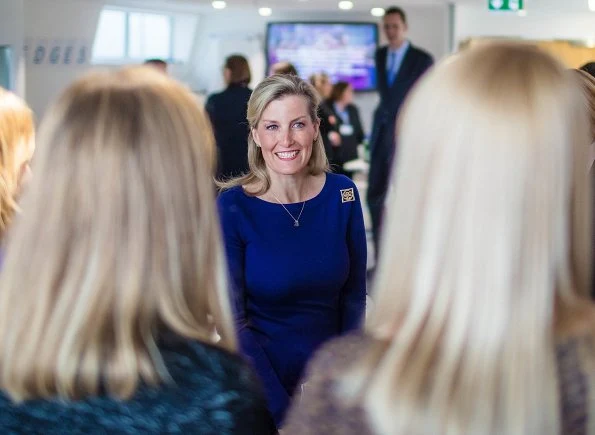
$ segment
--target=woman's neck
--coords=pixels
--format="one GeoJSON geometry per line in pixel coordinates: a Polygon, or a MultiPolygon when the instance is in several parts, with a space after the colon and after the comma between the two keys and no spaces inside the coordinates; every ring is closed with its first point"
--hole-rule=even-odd
{"type": "Polygon", "coordinates": [[[312,199],[321,193],[325,185],[327,176],[325,172],[316,175],[310,174],[306,167],[303,174],[295,175],[281,175],[274,173],[269,173],[271,184],[267,192],[259,196],[259,198],[269,202],[278,202],[286,204],[297,203],[303,202],[312,199]]]}
{"type": "Polygon", "coordinates": [[[269,199],[277,200],[283,203],[295,203],[305,201],[310,193],[311,188],[310,175],[305,171],[304,173],[292,175],[282,175],[274,173],[270,173],[271,185],[265,196],[269,194],[273,197],[269,199]]]}

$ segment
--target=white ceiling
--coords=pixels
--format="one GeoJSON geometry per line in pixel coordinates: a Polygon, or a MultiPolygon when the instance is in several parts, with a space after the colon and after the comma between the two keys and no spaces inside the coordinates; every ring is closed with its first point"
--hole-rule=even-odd
{"type": "MultiPolygon", "coordinates": [[[[345,14],[350,11],[338,11],[338,0],[226,0],[228,9],[242,9],[267,6],[274,10],[329,11],[345,14]]],[[[367,12],[374,7],[402,6],[406,10],[406,8],[454,4],[469,6],[487,10],[487,0],[352,0],[355,5],[352,12],[367,12]]],[[[525,0],[525,6],[529,14],[535,10],[565,13],[583,13],[588,11],[587,6],[588,0],[525,0]]],[[[85,0],[89,1],[100,1],[112,4],[136,4],[143,7],[149,7],[153,5],[166,5],[170,7],[207,11],[213,11],[210,0],[85,0]]]]}
{"type": "MultiPolygon", "coordinates": [[[[257,7],[265,6],[270,7],[276,10],[338,10],[338,0],[225,0],[228,8],[232,9],[236,8],[257,7]]],[[[447,5],[449,3],[472,3],[485,2],[485,0],[352,0],[355,5],[352,11],[368,11],[374,7],[404,6],[405,10],[407,6],[447,5]]],[[[188,4],[200,7],[211,7],[211,0],[169,0],[169,3],[188,4]]]]}

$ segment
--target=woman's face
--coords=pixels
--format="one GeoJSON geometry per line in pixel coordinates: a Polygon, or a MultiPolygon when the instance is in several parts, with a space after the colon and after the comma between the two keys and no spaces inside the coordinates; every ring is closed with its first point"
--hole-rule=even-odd
{"type": "Polygon", "coordinates": [[[319,87],[319,91],[323,99],[327,99],[329,98],[332,91],[332,84],[329,79],[323,78],[325,79],[322,79],[319,87]]]}
{"type": "Polygon", "coordinates": [[[310,116],[308,100],[303,96],[290,95],[271,101],[265,109],[256,127],[251,130],[256,143],[260,148],[268,170],[280,175],[294,175],[303,173],[306,169],[312,153],[313,144],[319,133],[319,120],[313,121],[310,116]]]}

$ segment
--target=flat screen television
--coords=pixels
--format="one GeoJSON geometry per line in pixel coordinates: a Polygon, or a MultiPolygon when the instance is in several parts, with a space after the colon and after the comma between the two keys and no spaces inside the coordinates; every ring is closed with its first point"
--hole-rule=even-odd
{"type": "Polygon", "coordinates": [[[374,54],[378,44],[378,28],[376,23],[291,22],[268,22],[266,41],[267,72],[275,62],[288,61],[295,65],[300,76],[305,79],[309,78],[313,73],[326,72],[330,77],[332,82],[343,81],[349,82],[356,91],[367,91],[376,89],[376,75],[374,59],[374,54]]]}

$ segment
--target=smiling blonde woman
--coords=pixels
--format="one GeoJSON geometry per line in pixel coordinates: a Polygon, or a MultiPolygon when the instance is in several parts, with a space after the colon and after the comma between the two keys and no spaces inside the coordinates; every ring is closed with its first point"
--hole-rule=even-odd
{"type": "Polygon", "coordinates": [[[587,300],[590,263],[590,222],[589,187],[585,165],[590,135],[580,89],[564,68],[546,54],[528,46],[497,44],[470,49],[442,63],[423,79],[405,106],[399,122],[400,148],[392,197],[388,200],[387,230],[375,283],[375,309],[363,333],[332,342],[321,351],[310,366],[306,394],[290,415],[287,429],[290,434],[312,434],[324,426],[324,434],[459,435],[547,435],[595,433],[595,370],[595,321],[593,305],[587,300]]]}
{"type": "Polygon", "coordinates": [[[247,119],[250,126],[248,145],[250,173],[219,185],[224,188],[218,199],[224,239],[236,305],[236,322],[241,350],[252,362],[263,383],[269,406],[277,425],[281,427],[290,399],[301,394],[300,377],[308,359],[324,341],[359,327],[365,309],[366,297],[366,237],[362,211],[356,186],[345,176],[326,172],[329,168],[320,134],[318,111],[319,98],[313,87],[295,75],[274,75],[262,81],[254,90],[248,104],[247,119]]]}
{"type": "Polygon", "coordinates": [[[275,431],[253,375],[237,355],[219,228],[212,188],[214,146],[209,124],[192,94],[176,82],[151,69],[142,67],[115,72],[93,73],[70,86],[50,110],[40,129],[36,173],[23,199],[23,213],[10,232],[0,282],[0,433],[71,433],[169,433],[234,434],[270,433],[275,431]],[[215,328],[222,340],[213,339],[215,328]]]}

